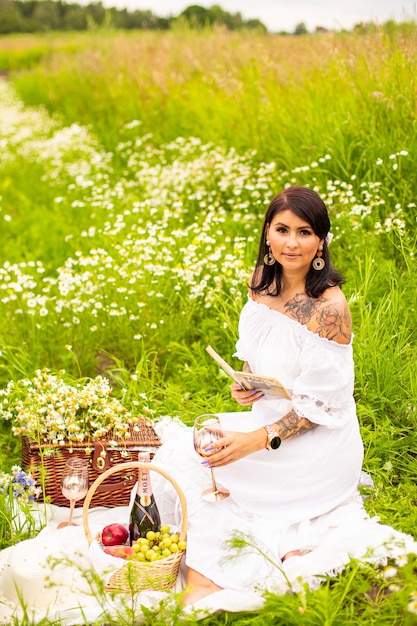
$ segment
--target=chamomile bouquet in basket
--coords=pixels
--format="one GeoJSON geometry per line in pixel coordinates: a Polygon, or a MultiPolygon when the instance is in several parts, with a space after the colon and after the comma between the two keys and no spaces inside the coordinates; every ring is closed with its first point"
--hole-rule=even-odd
{"type": "MultiPolygon", "coordinates": [[[[0,419],[10,422],[12,434],[22,439],[22,466],[25,471],[29,471],[42,487],[41,499],[46,500],[58,506],[66,506],[67,502],[61,491],[60,482],[67,461],[74,456],[83,457],[88,464],[88,479],[91,484],[96,477],[111,466],[137,459],[138,451],[148,450],[152,456],[161,444],[160,440],[152,424],[152,410],[145,405],[139,410],[129,410],[125,405],[123,395],[116,397],[109,381],[104,377],[74,379],[63,371],[55,372],[44,369],[35,371],[35,377],[9,382],[5,389],[0,390],[0,419]]],[[[122,481],[117,477],[112,479],[96,492],[92,505],[115,506],[128,503],[130,491],[135,479],[134,473],[125,473],[122,481]]]]}

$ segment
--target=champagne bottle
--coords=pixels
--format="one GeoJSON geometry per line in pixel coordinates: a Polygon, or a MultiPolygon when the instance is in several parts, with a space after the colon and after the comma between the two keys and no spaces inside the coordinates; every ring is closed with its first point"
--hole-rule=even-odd
{"type": "MultiPolygon", "coordinates": [[[[160,516],[152,490],[150,478],[150,471],[145,469],[139,469],[137,491],[130,515],[129,529],[130,541],[130,546],[137,538],[146,536],[146,533],[151,530],[156,531],[160,528],[160,516]]],[[[150,463],[150,454],[147,452],[140,452],[138,458],[139,463],[150,463]]]]}

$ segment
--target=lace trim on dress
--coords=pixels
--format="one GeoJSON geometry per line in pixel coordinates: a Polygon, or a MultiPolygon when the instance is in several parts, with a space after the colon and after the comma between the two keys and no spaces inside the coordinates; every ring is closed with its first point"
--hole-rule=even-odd
{"type": "Polygon", "coordinates": [[[328,425],[332,424],[337,425],[343,425],[346,420],[346,415],[344,411],[339,415],[340,407],[340,402],[336,403],[332,403],[331,401],[323,401],[306,394],[300,394],[293,397],[293,404],[295,412],[301,417],[305,418],[314,423],[328,425]],[[303,407],[307,407],[304,411],[303,407]],[[323,419],[324,415],[327,418],[323,419]]]}

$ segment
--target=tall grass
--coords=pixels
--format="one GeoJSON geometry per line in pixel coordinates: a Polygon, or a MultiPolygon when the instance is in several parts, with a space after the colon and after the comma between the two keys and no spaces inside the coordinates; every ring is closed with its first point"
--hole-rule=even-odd
{"type": "Polygon", "coordinates": [[[84,37],[84,33],[73,33],[66,35],[62,33],[58,39],[54,34],[32,35],[14,35],[2,36],[0,42],[0,73],[5,74],[16,71],[24,71],[29,70],[37,66],[41,60],[45,59],[57,52],[73,53],[77,50],[83,47],[83,41],[89,42],[90,37],[84,37]]]}
{"type": "Polygon", "coordinates": [[[67,119],[92,124],[106,147],[113,149],[118,139],[118,132],[124,123],[137,119],[142,122],[144,132],[152,132],[157,142],[166,142],[180,136],[196,135],[204,141],[225,142],[239,150],[255,149],[261,159],[275,160],[282,168],[295,167],[305,160],[329,151],[336,156],[336,176],[357,174],[367,178],[375,166],[375,156],[415,142],[409,131],[414,124],[416,79],[415,34],[402,37],[402,29],[390,37],[382,30],[370,35],[332,34],[313,37],[287,37],[224,33],[155,33],[99,35],[91,36],[91,47],[72,54],[57,54],[47,58],[32,74],[16,78],[15,83],[27,102],[46,104],[50,109],[64,114],[67,119]]]}
{"type": "MultiPolygon", "coordinates": [[[[64,369],[75,376],[106,372],[131,409],[145,404],[158,415],[176,415],[189,424],[198,412],[236,409],[229,395],[229,382],[203,350],[209,342],[232,361],[239,311],[246,297],[246,282],[255,260],[262,217],[271,197],[286,184],[306,184],[318,189],[328,204],[335,236],[331,249],[334,262],[346,277],[345,292],[352,308],[356,373],[355,395],[366,451],[364,468],[374,479],[375,489],[367,491],[366,507],[384,522],[414,534],[416,522],[416,301],[416,142],[415,123],[416,65],[415,32],[410,25],[365,36],[347,34],[297,38],[218,33],[96,33],[84,36],[82,45],[63,52],[58,35],[51,54],[29,71],[14,73],[10,82],[0,84],[0,221],[0,314],[0,384],[32,375],[36,368],[64,369]]],[[[337,624],[346,623],[411,624],[414,616],[408,609],[416,568],[412,562],[397,572],[396,588],[379,572],[352,569],[315,592],[306,591],[285,599],[272,596],[261,614],[211,617],[206,623],[230,623],[337,624]]],[[[20,460],[20,441],[10,435],[10,423],[0,423],[1,470],[20,460]]]]}

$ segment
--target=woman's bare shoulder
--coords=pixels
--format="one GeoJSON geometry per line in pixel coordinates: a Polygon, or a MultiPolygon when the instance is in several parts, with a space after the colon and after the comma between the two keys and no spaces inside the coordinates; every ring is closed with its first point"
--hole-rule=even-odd
{"type": "Polygon", "coordinates": [[[340,344],[349,344],[351,340],[352,326],[350,311],[346,298],[340,288],[335,286],[327,289],[315,302],[314,310],[314,314],[307,325],[310,330],[316,333],[320,336],[336,342],[340,344]]]}

